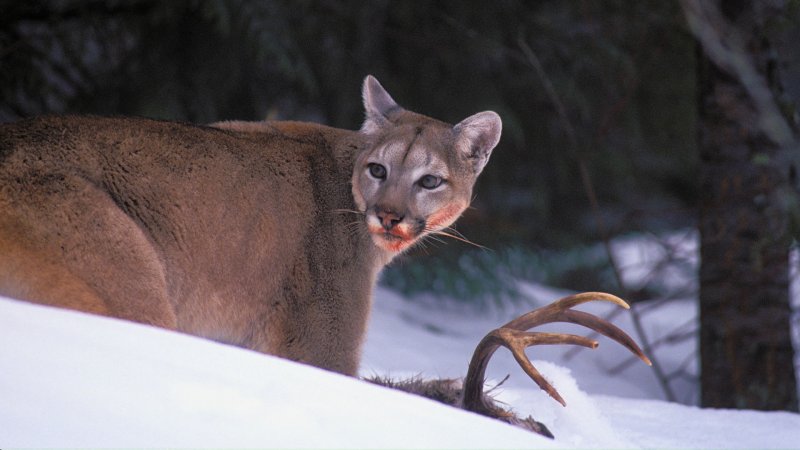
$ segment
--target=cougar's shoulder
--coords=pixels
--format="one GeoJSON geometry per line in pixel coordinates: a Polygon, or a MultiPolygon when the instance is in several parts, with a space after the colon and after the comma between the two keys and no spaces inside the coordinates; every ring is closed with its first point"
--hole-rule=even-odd
{"type": "Polygon", "coordinates": [[[352,165],[358,152],[364,148],[369,142],[368,136],[354,131],[336,128],[317,123],[293,121],[239,121],[233,120],[216,122],[208,125],[213,128],[230,131],[254,139],[269,137],[278,137],[303,145],[308,145],[314,150],[328,153],[348,170],[352,170],[352,165]]]}

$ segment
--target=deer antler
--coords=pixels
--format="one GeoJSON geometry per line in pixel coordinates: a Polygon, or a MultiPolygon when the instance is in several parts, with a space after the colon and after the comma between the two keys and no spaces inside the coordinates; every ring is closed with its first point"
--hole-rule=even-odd
{"type": "Polygon", "coordinates": [[[532,332],[526,331],[541,324],[556,322],[566,322],[578,324],[594,330],[620,343],[650,366],[651,363],[631,337],[614,325],[598,317],[584,312],[572,310],[573,307],[594,300],[607,301],[628,309],[628,304],[620,298],[606,293],[596,292],[585,292],[565,297],[549,305],[529,312],[488,333],[477,346],[470,362],[464,385],[463,407],[468,410],[486,415],[491,413],[495,409],[486,401],[483,391],[485,372],[490,358],[500,346],[508,348],[521,367],[539,387],[565,407],[566,403],[553,386],[544,379],[525,354],[525,348],[535,345],[566,344],[597,348],[598,342],[588,338],[570,334],[532,332]]]}

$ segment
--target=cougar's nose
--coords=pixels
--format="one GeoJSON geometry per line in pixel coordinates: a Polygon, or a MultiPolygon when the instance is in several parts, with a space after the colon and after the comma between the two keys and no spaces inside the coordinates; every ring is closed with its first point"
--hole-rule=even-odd
{"type": "Polygon", "coordinates": [[[404,216],[397,213],[389,209],[378,207],[376,207],[376,214],[382,225],[385,230],[390,230],[403,220],[404,216]]]}

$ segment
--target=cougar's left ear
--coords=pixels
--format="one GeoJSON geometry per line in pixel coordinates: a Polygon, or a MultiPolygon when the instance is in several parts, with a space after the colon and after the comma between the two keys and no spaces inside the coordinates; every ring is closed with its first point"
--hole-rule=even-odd
{"type": "Polygon", "coordinates": [[[392,98],[381,85],[372,75],[368,75],[364,80],[362,88],[362,94],[366,118],[361,128],[361,132],[372,133],[389,124],[389,115],[402,109],[392,98]]]}
{"type": "Polygon", "coordinates": [[[498,114],[492,111],[486,111],[470,116],[454,126],[454,131],[456,135],[456,146],[457,150],[463,152],[466,157],[472,161],[476,176],[481,172],[488,161],[492,151],[497,144],[500,138],[502,129],[502,122],[498,114]]]}

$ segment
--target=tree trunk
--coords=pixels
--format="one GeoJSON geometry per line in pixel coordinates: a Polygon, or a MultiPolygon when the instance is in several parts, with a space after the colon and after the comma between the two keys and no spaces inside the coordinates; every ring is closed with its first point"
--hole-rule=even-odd
{"type": "MultiPolygon", "coordinates": [[[[789,216],[780,203],[779,191],[788,183],[787,171],[776,163],[780,148],[768,139],[759,128],[759,117],[746,91],[739,81],[723,72],[702,54],[698,58],[701,177],[700,202],[700,333],[702,406],[713,407],[776,410],[798,410],[797,388],[790,331],[789,272],[789,216]]],[[[768,82],[774,94],[779,90],[774,57],[756,1],[722,1],[722,11],[728,22],[735,24],[758,71],[768,82]]]]}

